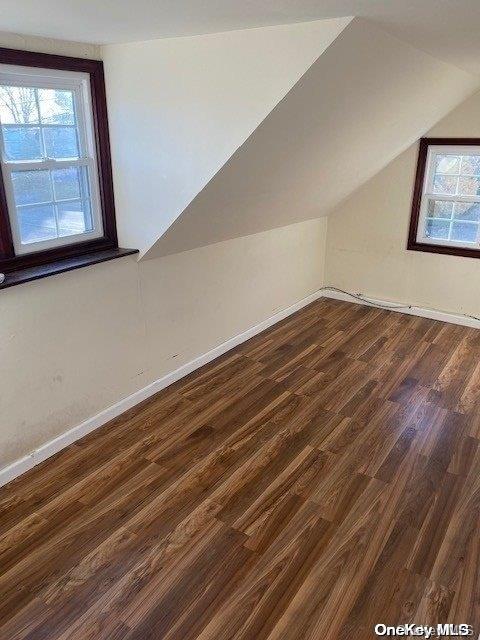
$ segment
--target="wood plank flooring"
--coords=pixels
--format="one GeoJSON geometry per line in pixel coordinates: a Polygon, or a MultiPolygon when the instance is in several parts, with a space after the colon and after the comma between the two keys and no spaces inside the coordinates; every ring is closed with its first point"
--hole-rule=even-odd
{"type": "Polygon", "coordinates": [[[324,299],[314,303],[75,444],[0,491],[0,639],[5,640],[311,640],[374,639],[374,624],[468,623],[480,632],[480,331],[352,304],[324,299]]]}

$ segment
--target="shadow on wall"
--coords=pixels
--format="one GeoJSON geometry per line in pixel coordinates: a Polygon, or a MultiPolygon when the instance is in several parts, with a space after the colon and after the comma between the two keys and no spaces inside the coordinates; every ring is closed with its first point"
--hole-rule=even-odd
{"type": "Polygon", "coordinates": [[[170,254],[326,215],[350,194],[384,167],[477,88],[478,79],[403,42],[363,20],[354,19],[325,51],[284,98],[146,254],[147,258],[170,254]]]}

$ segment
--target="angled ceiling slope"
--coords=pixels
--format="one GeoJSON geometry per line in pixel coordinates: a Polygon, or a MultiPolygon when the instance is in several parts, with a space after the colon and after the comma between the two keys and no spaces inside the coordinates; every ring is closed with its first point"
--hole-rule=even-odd
{"type": "Polygon", "coordinates": [[[386,33],[364,20],[354,19],[308,70],[301,79],[151,248],[144,257],[162,256],[327,215],[344,199],[375,174],[478,88],[479,79],[437,59],[386,33]]]}
{"type": "Polygon", "coordinates": [[[102,51],[105,65],[119,237],[124,246],[135,246],[143,253],[148,250],[307,70],[349,23],[351,18],[337,19],[184,38],[176,38],[104,47],[102,51]]]}

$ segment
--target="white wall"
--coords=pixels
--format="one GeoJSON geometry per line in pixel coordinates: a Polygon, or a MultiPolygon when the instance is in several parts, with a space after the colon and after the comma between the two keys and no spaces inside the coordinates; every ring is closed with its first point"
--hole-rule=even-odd
{"type": "Polygon", "coordinates": [[[103,47],[113,158],[114,181],[120,242],[125,246],[148,250],[197,194],[348,23],[350,18],[339,19],[236,31],[193,37],[175,38],[103,47]]]}
{"type": "Polygon", "coordinates": [[[131,256],[0,291],[0,468],[175,369],[317,290],[322,285],[325,253],[326,220],[318,220],[217,244],[201,249],[139,263],[131,256]]]}
{"type": "MultiPolygon", "coordinates": [[[[131,256],[0,291],[0,469],[143,387],[317,290],[323,281],[326,220],[295,225],[140,264],[131,256]]],[[[261,114],[255,101],[256,89],[266,101],[275,101],[287,75],[291,82],[293,70],[315,58],[320,36],[315,26],[305,32],[300,25],[296,38],[305,37],[305,50],[299,53],[293,46],[291,31],[280,30],[275,39],[251,34],[251,42],[257,41],[256,49],[240,51],[235,72],[221,59],[220,35],[209,55],[202,55],[198,41],[190,44],[181,56],[172,43],[147,43],[127,50],[140,53],[157,83],[158,94],[153,102],[133,89],[146,86],[145,77],[133,63],[134,74],[109,91],[109,110],[113,124],[112,154],[118,169],[135,142],[135,130],[147,119],[157,135],[150,141],[147,126],[139,137],[136,160],[146,152],[149,166],[159,168],[159,158],[181,197],[187,197],[181,183],[190,165],[198,167],[205,155],[209,171],[213,170],[211,145],[225,155],[236,144],[247,120],[252,127],[261,114]],[[122,137],[122,115],[131,115],[127,107],[133,102],[137,106],[130,136],[122,137]],[[189,145],[190,157],[182,161],[174,152],[176,133],[179,146],[189,145]],[[277,74],[273,61],[282,57],[281,45],[290,51],[277,74]],[[260,70],[242,100],[242,96],[257,66],[260,70]],[[196,94],[196,117],[188,100],[196,94]],[[269,64],[264,67],[255,56],[265,56],[269,64]],[[171,90],[176,99],[168,102],[163,98],[171,90]],[[160,81],[161,74],[171,73],[169,82],[160,81]],[[235,134],[222,141],[230,129],[235,134]],[[216,82],[221,74],[225,84],[216,82]],[[243,72],[239,60],[245,58],[243,72]]],[[[0,39],[0,45],[71,55],[100,57],[97,47],[6,35],[0,39]]],[[[137,161],[127,168],[127,182],[146,189],[145,202],[152,203],[165,186],[157,171],[146,176],[137,161]]],[[[116,188],[121,210],[139,225],[137,201],[125,201],[122,181],[117,173],[116,188]]],[[[130,68],[126,50],[119,48],[118,63],[120,69],[130,68]]],[[[107,77],[116,64],[108,50],[107,77]]],[[[235,42],[236,34],[228,34],[228,40],[235,42]]]]}
{"type": "MultiPolygon", "coordinates": [[[[455,313],[464,313],[480,316],[480,298],[477,293],[480,280],[480,260],[406,250],[418,146],[414,144],[357,191],[330,216],[328,221],[326,283],[351,291],[362,292],[370,296],[455,313]]],[[[480,137],[480,93],[476,93],[428,132],[429,137],[480,137]]]]}
{"type": "Polygon", "coordinates": [[[80,42],[63,41],[49,38],[41,37],[29,36],[13,33],[0,31],[0,46],[8,48],[46,53],[77,57],[99,59],[101,55],[100,47],[96,45],[80,42]]]}

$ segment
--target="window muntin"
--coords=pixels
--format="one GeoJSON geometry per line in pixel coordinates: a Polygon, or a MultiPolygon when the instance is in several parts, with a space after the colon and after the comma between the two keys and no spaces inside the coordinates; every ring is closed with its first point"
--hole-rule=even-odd
{"type": "Polygon", "coordinates": [[[104,236],[100,204],[96,151],[94,139],[89,77],[87,73],[4,65],[0,65],[0,140],[2,169],[14,246],[16,255],[30,253],[95,239],[104,236]]]}
{"type": "Polygon", "coordinates": [[[421,199],[419,220],[416,241],[422,244],[467,248],[476,250],[480,249],[480,146],[443,145],[429,145],[428,150],[421,199]]]}

